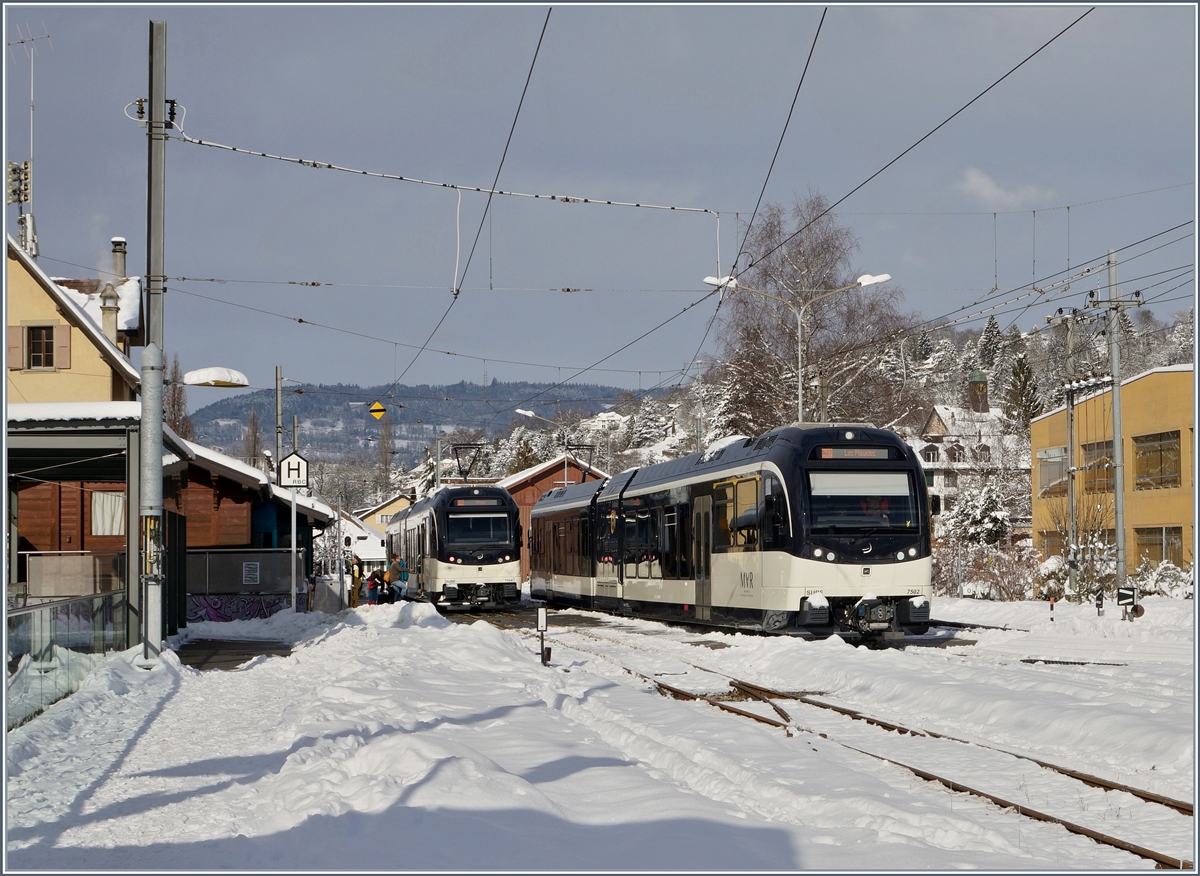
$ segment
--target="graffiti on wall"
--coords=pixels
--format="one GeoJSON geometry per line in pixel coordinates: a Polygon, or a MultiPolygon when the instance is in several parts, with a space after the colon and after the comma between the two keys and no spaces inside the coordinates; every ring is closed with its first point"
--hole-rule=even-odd
{"type": "Polygon", "coordinates": [[[189,623],[207,621],[223,622],[266,618],[282,610],[291,608],[291,594],[247,595],[206,595],[200,596],[188,594],[187,619],[189,623]]]}

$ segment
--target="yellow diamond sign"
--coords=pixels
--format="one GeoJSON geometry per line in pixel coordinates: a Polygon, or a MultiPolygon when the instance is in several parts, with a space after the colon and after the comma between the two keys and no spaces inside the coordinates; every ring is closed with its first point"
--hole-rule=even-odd
{"type": "Polygon", "coordinates": [[[377,401],[369,409],[371,414],[378,420],[382,418],[386,411],[385,405],[377,401]]]}

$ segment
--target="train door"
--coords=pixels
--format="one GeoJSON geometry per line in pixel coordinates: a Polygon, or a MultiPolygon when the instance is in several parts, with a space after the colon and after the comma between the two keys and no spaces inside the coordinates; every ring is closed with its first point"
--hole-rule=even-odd
{"type": "Polygon", "coordinates": [[[709,620],[711,604],[711,564],[712,500],[710,496],[699,496],[694,500],[692,519],[693,547],[693,565],[696,589],[695,602],[695,616],[697,620],[709,620]]]}
{"type": "Polygon", "coordinates": [[[623,522],[619,519],[616,500],[598,507],[598,525],[600,529],[596,543],[599,551],[596,567],[594,606],[599,610],[614,612],[618,610],[620,602],[620,573],[622,560],[623,522]]]}

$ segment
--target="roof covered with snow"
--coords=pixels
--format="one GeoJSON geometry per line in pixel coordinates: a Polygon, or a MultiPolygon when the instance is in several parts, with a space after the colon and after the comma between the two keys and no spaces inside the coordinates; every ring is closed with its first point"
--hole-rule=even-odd
{"type": "Polygon", "coordinates": [[[73,279],[52,277],[51,280],[57,285],[99,326],[103,326],[100,295],[106,285],[111,282],[118,297],[117,329],[121,331],[136,331],[140,328],[141,316],[141,282],[139,277],[125,278],[115,278],[111,280],[83,279],[73,279]]]}
{"type": "Polygon", "coordinates": [[[9,257],[18,261],[34,280],[53,300],[69,323],[83,332],[105,360],[131,388],[140,392],[140,373],[129,360],[103,333],[99,324],[93,320],[65,289],[50,279],[32,258],[22,250],[10,234],[7,239],[9,257]]]}
{"type": "MultiPolygon", "coordinates": [[[[548,471],[554,470],[563,466],[565,460],[581,471],[585,469],[574,456],[569,457],[565,454],[561,454],[553,459],[528,468],[508,476],[496,482],[494,486],[509,489],[528,480],[533,479],[548,471]]],[[[610,476],[606,473],[595,467],[585,470],[601,480],[610,476]]]]}
{"type": "MultiPolygon", "coordinates": [[[[340,533],[341,537],[351,537],[350,551],[361,559],[368,562],[386,560],[385,533],[367,523],[358,517],[346,511],[341,511],[340,533]]],[[[330,508],[330,520],[336,519],[338,512],[330,508]]]]}

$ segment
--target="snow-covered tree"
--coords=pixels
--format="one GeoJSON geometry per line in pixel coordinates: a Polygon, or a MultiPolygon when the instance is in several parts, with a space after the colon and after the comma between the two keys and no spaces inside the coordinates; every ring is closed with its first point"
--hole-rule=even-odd
{"type": "Polygon", "coordinates": [[[980,369],[990,372],[1003,343],[1003,336],[998,323],[994,315],[990,315],[976,347],[975,362],[980,369]]]}

